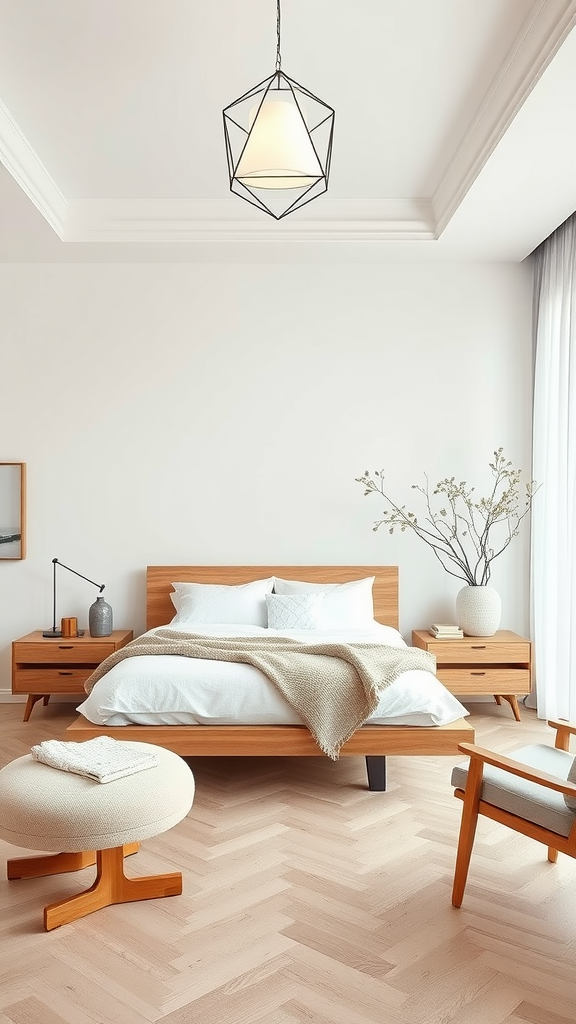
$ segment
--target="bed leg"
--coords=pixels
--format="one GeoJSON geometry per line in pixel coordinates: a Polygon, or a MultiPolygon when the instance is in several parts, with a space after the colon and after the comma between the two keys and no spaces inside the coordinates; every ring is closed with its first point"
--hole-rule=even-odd
{"type": "Polygon", "coordinates": [[[370,756],[366,755],[365,757],[368,782],[368,787],[370,791],[377,791],[382,792],[386,791],[386,756],[370,756]]]}

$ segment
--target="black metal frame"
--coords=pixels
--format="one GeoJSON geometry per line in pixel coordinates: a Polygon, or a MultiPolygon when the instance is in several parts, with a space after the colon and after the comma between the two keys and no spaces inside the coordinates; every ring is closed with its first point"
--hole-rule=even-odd
{"type": "MultiPolygon", "coordinates": [[[[327,191],[332,151],[335,110],[322,100],[283,72],[277,67],[274,73],[239,97],[223,110],[224,129],[230,188],[232,192],[277,220],[300,208],[327,191]],[[267,206],[263,198],[236,176],[239,165],[263,103],[271,91],[290,92],[321,169],[322,173],[312,184],[303,186],[294,200],[289,199],[287,207],[279,214],[267,206]],[[238,107],[246,101],[259,98],[258,109],[250,128],[243,125],[235,116],[238,107]],[[312,128],[308,127],[301,104],[301,97],[307,98],[322,108],[322,116],[312,128]],[[236,156],[230,131],[232,126],[245,136],[236,156]],[[328,126],[325,151],[320,152],[318,137],[314,137],[314,132],[328,126]]],[[[269,193],[270,189],[260,190],[269,193]]]]}

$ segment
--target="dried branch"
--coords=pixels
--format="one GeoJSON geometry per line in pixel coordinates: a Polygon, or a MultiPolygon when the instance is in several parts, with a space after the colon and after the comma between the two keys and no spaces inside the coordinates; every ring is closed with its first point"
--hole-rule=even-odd
{"type": "Polygon", "coordinates": [[[457,483],[454,477],[444,479],[438,482],[431,495],[427,476],[425,485],[412,485],[424,498],[426,514],[421,524],[414,513],[395,503],[384,490],[384,471],[376,471],[372,477],[368,470],[356,480],[365,487],[364,496],[375,493],[382,496],[390,507],[383,510],[383,517],[374,523],[374,532],[384,525],[389,526],[389,532],[411,530],[430,547],[445,571],[472,586],[486,585],[490,579],[492,562],[504,552],[514,537],[518,536],[520,524],[531,510],[533,498],[539,487],[533,480],[525,485],[525,505],[521,509],[520,488],[521,470],[514,470],[500,447],[494,454],[494,462],[488,464],[494,479],[490,494],[486,498],[474,499],[474,488],[469,488],[464,480],[457,483]],[[432,497],[441,496],[446,500],[436,511],[432,505],[432,497]],[[494,530],[498,539],[492,540],[494,530]]]}

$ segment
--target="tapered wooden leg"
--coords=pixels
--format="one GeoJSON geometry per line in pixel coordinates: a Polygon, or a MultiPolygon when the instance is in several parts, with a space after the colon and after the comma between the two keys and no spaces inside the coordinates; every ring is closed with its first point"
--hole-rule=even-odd
{"type": "Polygon", "coordinates": [[[459,908],[463,898],[474,840],[478,816],[478,807],[481,793],[483,776],[483,764],[478,758],[471,758],[468,773],[467,783],[464,795],[462,815],[455,870],[452,898],[453,906],[459,908]]]}
{"type": "MultiPolygon", "coordinates": [[[[65,852],[38,856],[11,859],[7,861],[7,880],[13,880],[45,876],[79,870],[96,864],[96,851],[84,851],[80,852],[70,853],[65,852]]],[[[140,843],[133,843],[123,846],[124,856],[129,856],[138,852],[140,843]]]]}
{"type": "Polygon", "coordinates": [[[23,719],[24,722],[28,721],[33,708],[37,701],[42,700],[44,707],[48,705],[50,698],[50,694],[43,695],[39,694],[29,694],[27,699],[23,719]]]}
{"type": "Polygon", "coordinates": [[[494,698],[497,705],[500,706],[501,704],[501,695],[494,695],[494,698]]]}
{"type": "Polygon", "coordinates": [[[518,702],[516,695],[512,694],[502,694],[501,697],[510,704],[516,721],[521,721],[520,712],[518,702]]]}
{"type": "Polygon", "coordinates": [[[548,861],[552,863],[556,863],[558,858],[558,850],[548,846],[548,861]]]}
{"type": "Polygon", "coordinates": [[[77,895],[69,897],[48,906],[44,910],[44,928],[50,930],[85,916],[99,909],[118,903],[178,895],[182,893],[182,874],[179,872],[129,879],[124,875],[123,868],[124,855],[122,847],[101,850],[96,853],[97,875],[95,883],[87,890],[77,895]]]}
{"type": "Polygon", "coordinates": [[[45,706],[48,703],[49,695],[37,694],[29,694],[27,700],[24,713],[23,720],[25,723],[29,720],[33,707],[39,700],[43,700],[45,706]]]}

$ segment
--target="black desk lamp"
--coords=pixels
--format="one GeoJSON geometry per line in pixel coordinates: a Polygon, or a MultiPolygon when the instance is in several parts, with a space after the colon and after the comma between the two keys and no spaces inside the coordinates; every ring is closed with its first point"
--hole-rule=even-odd
{"type": "MultiPolygon", "coordinates": [[[[96,583],[83,575],[67,566],[56,558],[52,559],[53,565],[53,624],[51,629],[43,631],[42,636],[45,638],[60,638],[62,635],[62,631],[56,628],[56,564],[64,568],[95,586],[99,588],[100,594],[105,589],[105,585],[96,583]]],[[[78,630],[79,635],[83,635],[84,631],[78,630]]]]}

